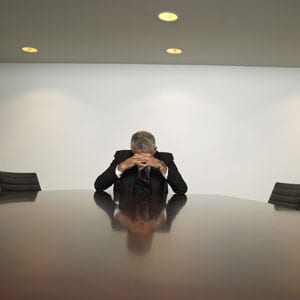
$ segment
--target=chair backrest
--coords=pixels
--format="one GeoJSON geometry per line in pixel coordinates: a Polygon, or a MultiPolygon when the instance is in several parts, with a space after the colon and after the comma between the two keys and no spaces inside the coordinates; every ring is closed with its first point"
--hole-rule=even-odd
{"type": "Polygon", "coordinates": [[[273,204],[287,207],[291,208],[298,209],[300,208],[300,184],[296,184],[284,183],[276,182],[269,200],[269,203],[273,204]]]}
{"type": "Polygon", "coordinates": [[[6,172],[0,171],[0,191],[13,192],[34,191],[40,191],[41,189],[38,178],[36,173],[24,173],[6,172]]]}

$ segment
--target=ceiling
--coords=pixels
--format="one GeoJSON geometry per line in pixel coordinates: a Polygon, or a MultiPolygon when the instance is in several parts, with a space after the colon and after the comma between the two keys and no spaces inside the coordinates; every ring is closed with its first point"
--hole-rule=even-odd
{"type": "Polygon", "coordinates": [[[100,63],[155,64],[235,65],[260,66],[300,67],[300,0],[294,0],[102,0],[0,0],[0,63],[24,62],[63,63],[100,63]],[[158,20],[157,13],[168,10],[176,12],[180,19],[176,22],[168,23],[158,20]],[[26,54],[19,49],[23,46],[33,46],[39,49],[38,54],[26,54]],[[165,54],[165,48],[178,47],[183,49],[183,54],[179,55],[165,54]]]}

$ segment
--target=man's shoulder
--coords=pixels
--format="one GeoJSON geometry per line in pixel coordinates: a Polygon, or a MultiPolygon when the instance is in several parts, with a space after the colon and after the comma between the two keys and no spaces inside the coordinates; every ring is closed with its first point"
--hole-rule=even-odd
{"type": "Polygon", "coordinates": [[[166,163],[167,163],[174,160],[173,155],[172,153],[166,152],[158,152],[157,150],[157,157],[162,160],[166,163]]]}
{"type": "Polygon", "coordinates": [[[127,158],[131,156],[132,156],[132,151],[130,150],[117,150],[115,153],[114,157],[117,158],[127,158]]]}

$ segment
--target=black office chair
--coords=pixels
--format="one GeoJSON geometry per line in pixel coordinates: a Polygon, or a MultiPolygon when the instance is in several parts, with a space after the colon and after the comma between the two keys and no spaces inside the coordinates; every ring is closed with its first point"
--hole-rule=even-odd
{"type": "Polygon", "coordinates": [[[281,183],[277,182],[274,187],[271,195],[269,201],[269,203],[290,208],[296,209],[300,209],[300,184],[281,183]]]}
{"type": "Polygon", "coordinates": [[[5,192],[14,192],[35,191],[40,191],[41,189],[38,178],[36,173],[24,173],[6,172],[0,171],[0,191],[5,192]]]}

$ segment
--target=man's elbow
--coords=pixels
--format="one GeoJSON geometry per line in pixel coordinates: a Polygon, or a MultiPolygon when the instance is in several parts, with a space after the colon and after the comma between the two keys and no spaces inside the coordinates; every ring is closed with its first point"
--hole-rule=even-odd
{"type": "Polygon", "coordinates": [[[185,183],[183,184],[182,185],[177,187],[174,189],[174,193],[179,194],[186,194],[188,189],[187,185],[185,183]]]}
{"type": "Polygon", "coordinates": [[[104,190],[100,187],[99,187],[97,183],[95,181],[94,186],[95,190],[98,191],[102,191],[104,190]]]}
{"type": "Polygon", "coordinates": [[[96,191],[104,191],[105,189],[105,188],[102,183],[101,180],[100,181],[98,177],[94,183],[94,187],[96,191]]]}

